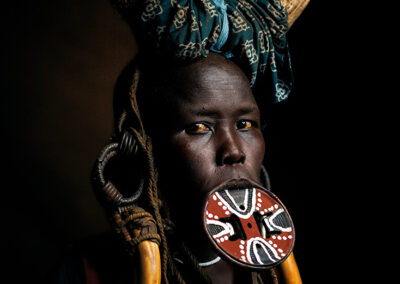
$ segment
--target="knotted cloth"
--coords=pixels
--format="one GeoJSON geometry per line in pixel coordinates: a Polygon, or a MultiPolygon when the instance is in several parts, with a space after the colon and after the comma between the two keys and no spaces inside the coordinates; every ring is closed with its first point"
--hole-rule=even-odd
{"type": "Polygon", "coordinates": [[[288,12],[279,0],[110,0],[122,16],[128,22],[141,49],[155,56],[180,59],[194,59],[200,57],[207,57],[210,51],[219,53],[238,62],[248,78],[251,87],[256,96],[261,96],[269,99],[272,93],[272,102],[279,102],[287,98],[292,88],[292,71],[286,35],[288,28],[288,12]]]}

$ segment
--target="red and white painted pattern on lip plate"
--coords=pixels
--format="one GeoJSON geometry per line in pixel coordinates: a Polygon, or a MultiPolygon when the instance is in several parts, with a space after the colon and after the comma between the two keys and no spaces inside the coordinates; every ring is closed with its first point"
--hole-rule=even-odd
{"type": "Polygon", "coordinates": [[[225,199],[221,196],[220,191],[213,192],[210,196],[204,211],[204,221],[206,225],[207,232],[213,241],[215,246],[223,251],[235,261],[248,266],[269,267],[279,263],[288,256],[293,248],[294,240],[294,232],[293,225],[287,211],[281,203],[263,190],[256,188],[242,189],[243,199],[243,204],[236,204],[234,199],[230,197],[229,190],[225,190],[225,199]],[[230,237],[236,233],[232,225],[225,220],[221,221],[221,219],[233,216],[234,213],[239,219],[246,238],[242,239],[231,240],[230,237]],[[278,234],[274,233],[263,237],[256,222],[255,211],[261,216],[262,224],[268,231],[280,232],[278,234]],[[281,214],[286,214],[290,222],[290,226],[286,227],[279,226],[279,222],[275,223],[275,218],[281,214]],[[216,234],[212,235],[207,226],[212,225],[220,226],[221,230],[216,234]]]}

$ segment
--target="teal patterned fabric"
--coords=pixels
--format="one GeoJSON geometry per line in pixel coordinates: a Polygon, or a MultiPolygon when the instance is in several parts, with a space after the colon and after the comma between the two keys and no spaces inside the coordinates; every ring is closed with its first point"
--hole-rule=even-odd
{"type": "Polygon", "coordinates": [[[286,35],[288,28],[287,21],[288,17],[286,9],[282,6],[279,0],[149,0],[141,1],[115,0],[114,4],[130,25],[142,50],[154,51],[163,56],[168,56],[180,59],[206,57],[210,51],[220,53],[241,63],[240,65],[248,77],[250,85],[256,95],[262,95],[266,98],[272,94],[272,102],[279,102],[287,98],[292,88],[292,71],[286,35]]]}

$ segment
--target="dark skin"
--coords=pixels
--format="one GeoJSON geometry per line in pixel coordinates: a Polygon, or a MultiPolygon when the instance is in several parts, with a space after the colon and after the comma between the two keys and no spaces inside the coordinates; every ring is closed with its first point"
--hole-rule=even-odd
{"type": "MultiPolygon", "coordinates": [[[[210,191],[221,184],[229,181],[233,184],[260,184],[260,173],[265,151],[265,145],[263,136],[260,126],[260,112],[249,85],[248,80],[240,68],[220,55],[211,54],[210,56],[195,63],[178,69],[175,76],[179,83],[176,92],[180,94],[172,101],[170,107],[173,111],[170,116],[172,120],[168,125],[173,125],[167,132],[163,145],[165,154],[160,162],[160,179],[168,188],[168,192],[165,196],[170,205],[170,210],[183,238],[194,253],[200,262],[209,261],[217,256],[205,234],[201,222],[202,207],[207,196],[210,191]]],[[[237,283],[240,276],[234,273],[239,270],[228,262],[222,260],[215,264],[203,269],[214,284],[225,283],[237,283]]]]}

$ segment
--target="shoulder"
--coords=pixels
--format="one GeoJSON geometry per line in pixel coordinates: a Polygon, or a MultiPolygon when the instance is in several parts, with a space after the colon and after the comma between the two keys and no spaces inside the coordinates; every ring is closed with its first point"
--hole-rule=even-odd
{"type": "Polygon", "coordinates": [[[70,245],[66,250],[61,259],[55,266],[50,276],[50,284],[78,284],[82,283],[93,284],[105,284],[112,283],[114,284],[137,283],[136,270],[137,265],[134,257],[127,255],[116,236],[110,233],[99,235],[81,240],[70,245]]]}

